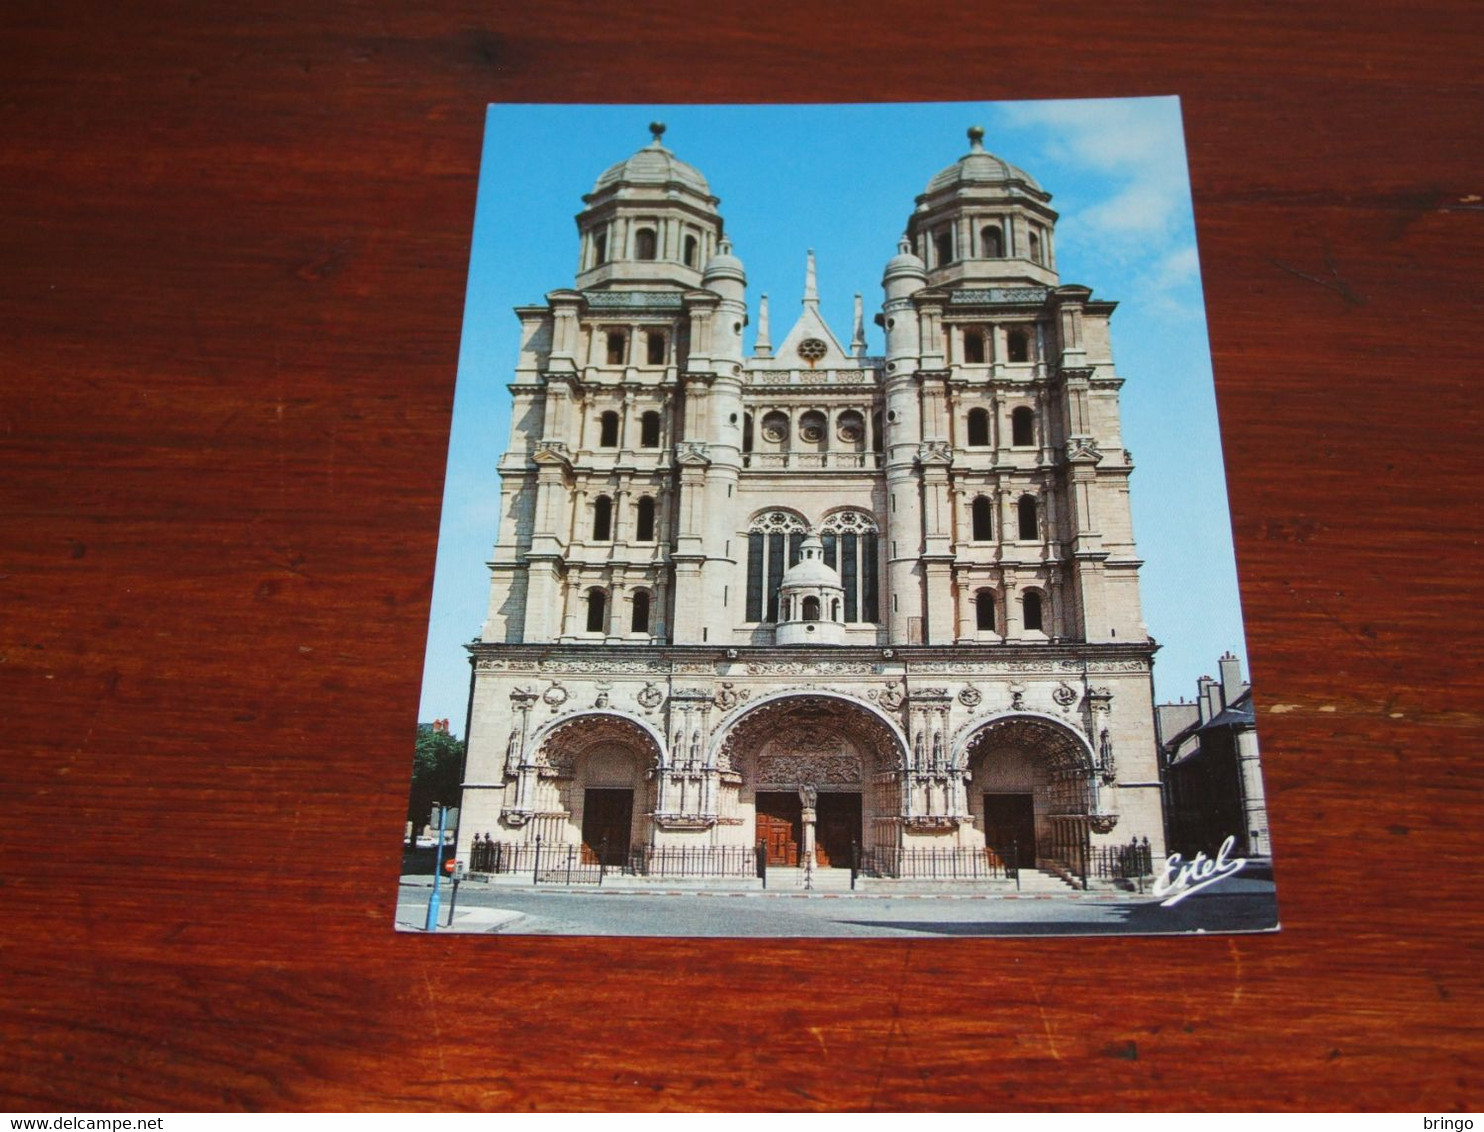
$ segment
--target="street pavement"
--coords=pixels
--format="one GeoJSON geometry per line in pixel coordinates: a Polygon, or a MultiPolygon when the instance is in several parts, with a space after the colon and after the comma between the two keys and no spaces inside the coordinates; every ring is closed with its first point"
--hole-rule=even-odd
{"type": "MultiPolygon", "coordinates": [[[[466,882],[459,886],[451,930],[448,925],[450,888],[443,885],[439,931],[486,934],[738,937],[893,937],[1110,935],[1273,930],[1277,925],[1277,907],[1273,883],[1236,876],[1191,895],[1169,908],[1153,896],[1102,892],[1049,895],[984,894],[965,889],[916,893],[824,893],[737,891],[695,889],[645,893],[592,889],[498,887],[466,882]]],[[[399,892],[397,928],[410,931],[423,931],[431,885],[426,877],[404,877],[399,892]]]]}

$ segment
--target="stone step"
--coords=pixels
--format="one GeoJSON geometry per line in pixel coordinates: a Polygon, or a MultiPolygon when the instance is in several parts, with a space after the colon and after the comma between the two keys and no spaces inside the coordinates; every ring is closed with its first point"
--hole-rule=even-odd
{"type": "Polygon", "coordinates": [[[847,892],[851,890],[849,868],[814,868],[811,875],[804,868],[768,866],[767,888],[779,890],[793,889],[814,891],[847,892]]]}

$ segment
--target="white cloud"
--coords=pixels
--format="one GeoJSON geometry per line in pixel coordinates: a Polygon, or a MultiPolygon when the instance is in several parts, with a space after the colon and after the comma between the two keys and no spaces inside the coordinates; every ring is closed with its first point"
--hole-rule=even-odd
{"type": "Polygon", "coordinates": [[[1181,285],[1196,281],[1199,276],[1199,260],[1196,246],[1192,243],[1181,246],[1170,253],[1160,263],[1158,269],[1159,274],[1164,277],[1169,285],[1181,285]]]}
{"type": "Polygon", "coordinates": [[[1110,238],[1155,236],[1167,233],[1179,215],[1181,202],[1178,195],[1164,185],[1140,181],[1126,187],[1116,196],[1081,212],[1076,219],[1078,224],[1110,238]]]}
{"type": "Polygon", "coordinates": [[[1043,132],[1045,158],[1084,173],[1108,186],[1108,193],[1100,201],[1067,218],[1069,227],[1112,240],[1144,240],[1171,233],[1184,214],[1188,182],[1177,101],[1169,98],[1019,103],[1007,108],[1005,122],[1012,127],[1043,132]]]}

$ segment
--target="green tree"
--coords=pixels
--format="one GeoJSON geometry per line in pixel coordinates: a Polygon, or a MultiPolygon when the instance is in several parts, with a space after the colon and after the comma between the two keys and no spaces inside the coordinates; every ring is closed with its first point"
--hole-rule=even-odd
{"type": "Polygon", "coordinates": [[[461,777],[466,742],[431,724],[418,724],[407,816],[413,827],[414,835],[428,822],[433,804],[458,806],[460,797],[461,777]]]}

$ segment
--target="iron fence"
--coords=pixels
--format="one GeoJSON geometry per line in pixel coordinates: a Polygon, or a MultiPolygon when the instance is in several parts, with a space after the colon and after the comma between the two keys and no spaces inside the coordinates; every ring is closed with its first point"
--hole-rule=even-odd
{"type": "Polygon", "coordinates": [[[730,846],[681,846],[639,847],[631,850],[629,869],[637,875],[657,877],[692,878],[755,877],[758,869],[756,851],[749,846],[734,845],[730,846]]]}
{"type": "Polygon", "coordinates": [[[874,848],[861,850],[861,872],[867,876],[901,879],[934,880],[980,880],[1017,879],[1019,871],[1018,849],[1013,845],[1003,855],[988,847],[924,848],[920,849],[874,848]]]}
{"type": "Polygon", "coordinates": [[[627,851],[605,845],[596,851],[587,846],[561,843],[544,844],[541,838],[525,843],[495,842],[488,834],[474,839],[469,852],[469,870],[474,873],[528,875],[534,884],[602,884],[605,878],[620,874],[667,878],[747,878],[759,876],[757,854],[751,846],[640,846],[627,851]]]}
{"type": "Polygon", "coordinates": [[[495,842],[486,835],[484,839],[476,838],[470,847],[470,872],[528,876],[533,884],[601,884],[607,873],[621,870],[602,864],[596,855],[584,852],[583,847],[573,844],[544,845],[540,838],[528,843],[495,842]]]}
{"type": "Polygon", "coordinates": [[[1101,880],[1139,880],[1153,875],[1154,870],[1151,846],[1147,837],[1141,841],[1136,838],[1126,845],[1097,846],[1092,852],[1092,874],[1101,880]]]}

